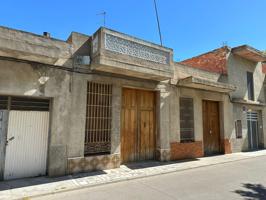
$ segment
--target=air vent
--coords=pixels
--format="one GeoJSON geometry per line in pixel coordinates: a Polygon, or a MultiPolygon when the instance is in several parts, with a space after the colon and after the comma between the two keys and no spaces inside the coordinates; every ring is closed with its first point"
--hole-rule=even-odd
{"type": "Polygon", "coordinates": [[[49,100],[47,99],[36,99],[32,98],[18,97],[11,97],[11,104],[10,109],[13,110],[22,110],[39,111],[49,111],[49,100]]]}
{"type": "Polygon", "coordinates": [[[8,97],[6,96],[0,96],[0,110],[7,110],[8,108],[8,97]]]}

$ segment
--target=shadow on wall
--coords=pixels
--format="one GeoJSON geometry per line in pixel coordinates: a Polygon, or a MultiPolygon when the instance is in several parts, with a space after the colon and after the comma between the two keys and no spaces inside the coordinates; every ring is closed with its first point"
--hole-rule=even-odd
{"type": "Polygon", "coordinates": [[[266,198],[266,189],[263,185],[259,184],[254,184],[246,183],[242,186],[246,189],[244,190],[239,190],[233,191],[248,200],[265,200],[266,198]]]}

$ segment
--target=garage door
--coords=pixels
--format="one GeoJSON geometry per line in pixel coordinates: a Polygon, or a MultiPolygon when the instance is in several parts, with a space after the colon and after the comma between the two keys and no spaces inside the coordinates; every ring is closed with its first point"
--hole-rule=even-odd
{"type": "Polygon", "coordinates": [[[45,175],[46,173],[47,148],[48,142],[49,118],[49,112],[45,101],[38,100],[36,101],[27,99],[26,101],[22,99],[17,99],[16,98],[17,102],[11,100],[11,110],[9,111],[7,136],[6,147],[5,163],[4,170],[4,180],[28,177],[32,177],[36,176],[45,175]]]}

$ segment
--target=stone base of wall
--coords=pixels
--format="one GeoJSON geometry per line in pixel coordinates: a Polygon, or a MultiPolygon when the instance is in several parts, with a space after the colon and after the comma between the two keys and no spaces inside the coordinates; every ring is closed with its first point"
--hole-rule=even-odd
{"type": "Polygon", "coordinates": [[[88,172],[92,171],[109,169],[116,168],[120,167],[120,155],[118,154],[114,154],[110,155],[105,155],[95,156],[83,157],[69,158],[68,161],[68,174],[71,174],[83,172],[88,172]]]}
{"type": "Polygon", "coordinates": [[[229,139],[224,139],[222,142],[222,143],[224,150],[224,154],[231,154],[232,152],[231,143],[229,139]]]}
{"type": "Polygon", "coordinates": [[[171,160],[175,160],[186,159],[203,157],[204,156],[203,147],[203,143],[200,141],[196,141],[198,142],[181,143],[177,142],[171,143],[171,160]]]}
{"type": "Polygon", "coordinates": [[[171,153],[170,149],[157,149],[156,154],[156,160],[163,161],[163,162],[170,161],[171,157],[171,153]]]}

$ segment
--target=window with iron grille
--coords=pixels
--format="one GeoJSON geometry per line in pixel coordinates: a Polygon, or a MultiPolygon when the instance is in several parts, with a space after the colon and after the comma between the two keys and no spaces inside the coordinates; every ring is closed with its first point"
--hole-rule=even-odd
{"type": "Polygon", "coordinates": [[[237,138],[242,138],[242,124],[241,120],[236,120],[235,123],[236,137],[237,138]]]}
{"type": "Polygon", "coordinates": [[[99,154],[110,153],[111,147],[111,124],[112,116],[111,118],[112,100],[112,85],[108,84],[96,83],[92,82],[88,82],[87,91],[87,109],[86,120],[85,141],[85,145],[84,154],[87,155],[99,154]]]}
{"type": "Polygon", "coordinates": [[[193,99],[191,98],[180,98],[180,141],[183,142],[194,142],[194,116],[193,99]]]}

